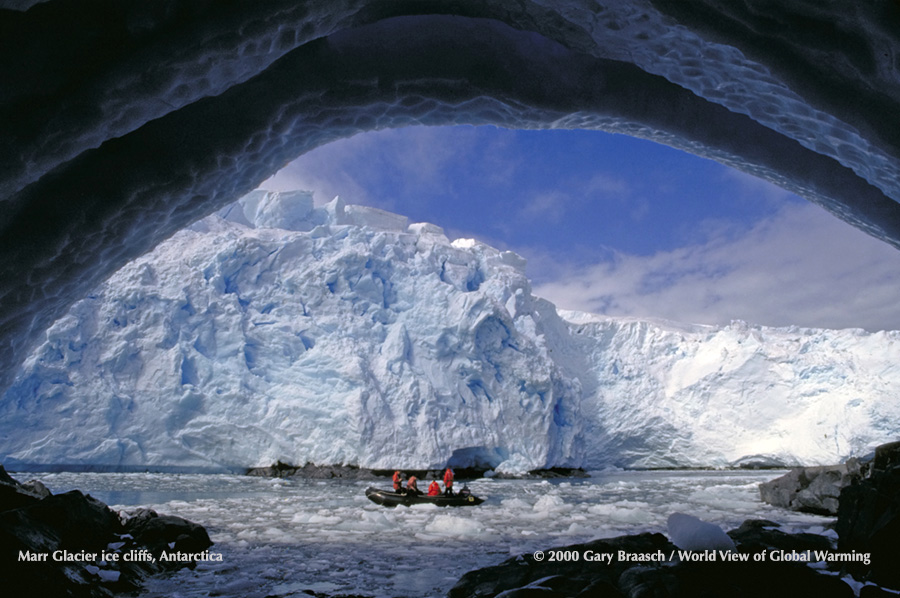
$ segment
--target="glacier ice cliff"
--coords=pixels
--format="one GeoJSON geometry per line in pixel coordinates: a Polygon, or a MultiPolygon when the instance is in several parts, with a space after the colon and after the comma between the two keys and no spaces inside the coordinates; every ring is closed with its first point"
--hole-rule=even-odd
{"type": "Polygon", "coordinates": [[[181,229],[249,192],[290,160],[319,145],[366,130],[421,124],[487,124],[523,128],[591,128],[645,137],[726,163],[796,192],[877,237],[900,248],[900,76],[900,7],[892,0],[857,3],[679,1],[671,0],[437,0],[433,1],[353,0],[313,3],[290,0],[227,3],[43,0],[0,1],[0,295],[0,387],[6,387],[14,370],[48,326],[113,272],[181,229]]]}
{"type": "Polygon", "coordinates": [[[115,274],[50,327],[0,402],[0,460],[13,467],[65,466],[231,470],[275,462],[360,465],[368,468],[478,466],[516,472],[545,467],[671,467],[834,462],[897,436],[900,406],[893,395],[900,382],[900,333],[759,328],[737,322],[724,328],[604,318],[576,313],[559,313],[551,303],[533,296],[520,257],[468,239],[449,241],[440,228],[375,209],[345,204],[339,199],[316,209],[310,194],[255,192],[168,240],[115,274]]]}

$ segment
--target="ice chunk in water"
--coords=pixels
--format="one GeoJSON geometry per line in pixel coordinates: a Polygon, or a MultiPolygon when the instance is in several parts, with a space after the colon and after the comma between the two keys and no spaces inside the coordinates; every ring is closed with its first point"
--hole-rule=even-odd
{"type": "Polygon", "coordinates": [[[454,536],[468,536],[480,534],[483,530],[479,522],[471,519],[449,515],[439,515],[432,520],[425,528],[428,532],[454,536]]]}
{"type": "Polygon", "coordinates": [[[735,545],[733,541],[721,528],[714,524],[705,522],[694,516],[682,513],[674,513],[669,516],[667,523],[668,535],[673,544],[679,548],[686,550],[735,550],[735,545]]]}

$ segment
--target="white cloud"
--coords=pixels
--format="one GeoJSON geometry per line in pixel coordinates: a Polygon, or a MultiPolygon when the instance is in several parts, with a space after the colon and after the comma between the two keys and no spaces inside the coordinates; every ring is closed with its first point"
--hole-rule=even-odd
{"type": "Polygon", "coordinates": [[[535,286],[535,293],[552,301],[560,307],[618,316],[653,317],[695,323],[724,324],[734,319],[772,326],[796,325],[829,328],[900,329],[900,251],[849,226],[813,204],[789,204],[736,239],[720,235],[703,244],[659,253],[645,257],[616,253],[608,260],[581,268],[560,262],[555,265],[555,277],[535,286]]]}
{"type": "Polygon", "coordinates": [[[305,190],[313,192],[316,205],[321,205],[330,201],[338,194],[352,203],[365,204],[370,202],[369,194],[360,183],[355,162],[347,158],[369,151],[374,151],[370,137],[366,135],[359,135],[348,139],[340,140],[314,150],[293,161],[280,171],[261,184],[259,188],[276,191],[305,190]]]}
{"type": "Polygon", "coordinates": [[[399,193],[453,183],[446,178],[452,170],[448,166],[460,161],[458,157],[468,151],[476,141],[476,130],[472,127],[411,127],[370,132],[339,140],[317,148],[301,156],[262,184],[260,188],[272,190],[286,190],[303,189],[313,191],[317,204],[328,202],[337,194],[350,203],[374,206],[389,210],[394,208],[392,199],[388,194],[392,185],[399,193]],[[366,189],[373,189],[377,195],[366,189]]]}
{"type": "Polygon", "coordinates": [[[583,180],[568,180],[562,187],[569,190],[564,192],[558,188],[543,190],[537,190],[517,205],[516,219],[519,224],[527,225],[540,224],[556,224],[562,222],[567,216],[584,210],[586,205],[591,202],[625,202],[629,205],[632,219],[639,220],[648,212],[648,203],[631,197],[632,189],[626,179],[600,171],[583,180]]]}
{"type": "Polygon", "coordinates": [[[628,197],[631,193],[632,189],[627,180],[621,177],[602,172],[594,174],[586,184],[583,190],[584,195],[591,196],[601,196],[628,197]]]}
{"type": "Polygon", "coordinates": [[[526,200],[517,215],[520,220],[537,222],[540,221],[554,223],[560,222],[572,202],[572,198],[568,195],[559,191],[548,191],[546,192],[538,192],[530,198],[526,200]]]}

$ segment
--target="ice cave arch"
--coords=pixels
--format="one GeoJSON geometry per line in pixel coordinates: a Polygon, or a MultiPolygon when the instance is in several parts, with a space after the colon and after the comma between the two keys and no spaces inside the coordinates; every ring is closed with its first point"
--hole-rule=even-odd
{"type": "Polygon", "coordinates": [[[0,387],[4,386],[36,335],[112,271],[188,224],[250,190],[295,157],[317,146],[361,131],[414,124],[490,123],[507,127],[593,128],[645,137],[729,164],[788,188],[892,245],[900,247],[900,7],[890,0],[847,6],[814,6],[806,2],[747,2],[644,0],[567,0],[551,3],[534,0],[339,0],[334,2],[196,3],[177,0],[155,3],[9,0],[0,4],[0,194],[4,213],[0,226],[0,387]]]}

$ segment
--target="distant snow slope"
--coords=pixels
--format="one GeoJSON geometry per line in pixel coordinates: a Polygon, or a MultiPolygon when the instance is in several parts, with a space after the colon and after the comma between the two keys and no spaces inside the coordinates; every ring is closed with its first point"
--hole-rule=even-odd
{"type": "Polygon", "coordinates": [[[900,417],[896,391],[900,386],[900,333],[759,328],[737,323],[725,328],[691,327],[564,313],[562,319],[550,302],[532,296],[521,257],[469,240],[449,241],[438,226],[408,223],[405,217],[335,201],[316,209],[309,194],[254,192],[233,206],[178,234],[119,272],[52,326],[0,402],[0,461],[14,468],[61,465],[131,468],[232,469],[274,463],[351,464],[374,468],[481,465],[515,472],[553,466],[644,467],[833,462],[898,436],[900,417]]]}

